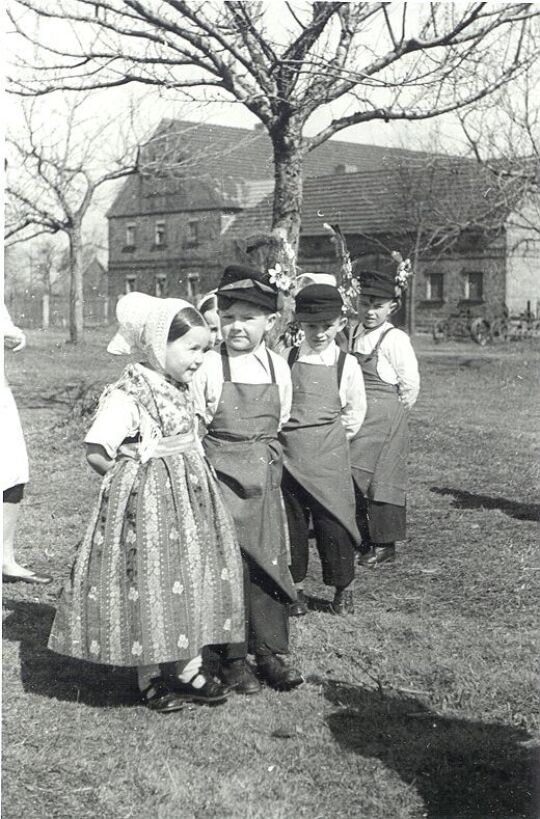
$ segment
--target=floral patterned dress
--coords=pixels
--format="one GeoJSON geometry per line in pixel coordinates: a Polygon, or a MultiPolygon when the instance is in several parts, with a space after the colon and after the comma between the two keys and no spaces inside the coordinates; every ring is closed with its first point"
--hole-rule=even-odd
{"type": "Polygon", "coordinates": [[[120,446],[115,464],[104,477],[99,497],[84,537],[78,549],[71,576],[62,593],[49,641],[49,648],[61,654],[109,665],[134,666],[190,659],[198,654],[203,645],[243,641],[244,625],[241,558],[232,519],[223,504],[220,491],[194,433],[194,414],[188,387],[173,382],[142,365],[131,365],[103,397],[97,414],[107,413],[107,399],[117,389],[136,402],[140,420],[138,442],[120,446]]]}

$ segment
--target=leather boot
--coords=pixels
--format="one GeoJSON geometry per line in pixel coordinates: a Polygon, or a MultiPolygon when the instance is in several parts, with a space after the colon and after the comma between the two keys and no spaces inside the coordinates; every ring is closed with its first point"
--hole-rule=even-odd
{"type": "Polygon", "coordinates": [[[251,667],[245,659],[240,658],[221,663],[221,678],[227,686],[238,694],[251,695],[260,692],[261,686],[251,667]]]}
{"type": "Polygon", "coordinates": [[[286,691],[296,687],[302,684],[304,680],[300,672],[296,669],[287,665],[281,657],[274,654],[268,655],[258,655],[256,658],[259,675],[266,684],[275,689],[281,691],[286,691]]]}
{"type": "Polygon", "coordinates": [[[352,589],[344,588],[346,589],[336,589],[334,599],[331,605],[332,612],[337,615],[345,615],[354,613],[354,601],[352,589]]]}

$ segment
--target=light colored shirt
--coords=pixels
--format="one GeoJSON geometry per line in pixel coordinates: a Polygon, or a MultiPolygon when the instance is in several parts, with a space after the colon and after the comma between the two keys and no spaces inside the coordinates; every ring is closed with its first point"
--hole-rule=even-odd
{"type": "MultiPolygon", "coordinates": [[[[289,419],[292,399],[292,387],[290,369],[281,356],[269,350],[263,342],[255,351],[248,353],[229,352],[229,359],[232,382],[247,384],[264,384],[273,383],[268,363],[269,354],[274,367],[276,383],[278,387],[281,405],[279,429],[289,419]]],[[[217,410],[224,381],[223,375],[222,356],[218,351],[210,350],[205,355],[202,365],[196,372],[191,383],[192,394],[196,413],[207,425],[211,422],[217,410]]]]}
{"type": "Polygon", "coordinates": [[[420,382],[417,359],[408,335],[403,331],[395,327],[389,322],[385,322],[379,327],[372,330],[367,329],[362,326],[355,330],[355,339],[353,345],[353,352],[368,354],[372,352],[382,334],[388,329],[393,328],[384,338],[379,349],[377,364],[377,372],[382,381],[397,385],[400,398],[405,407],[409,409],[414,406],[419,392],[420,382]]]}
{"type": "MultiPolygon", "coordinates": [[[[347,354],[345,359],[339,393],[342,410],[341,419],[348,439],[353,438],[360,428],[365,417],[367,405],[363,376],[359,364],[352,355],[347,354]]],[[[322,352],[313,351],[305,339],[300,346],[297,361],[303,363],[333,367],[337,365],[340,349],[334,341],[322,352]]],[[[282,353],[287,360],[291,347],[282,353]]]]}

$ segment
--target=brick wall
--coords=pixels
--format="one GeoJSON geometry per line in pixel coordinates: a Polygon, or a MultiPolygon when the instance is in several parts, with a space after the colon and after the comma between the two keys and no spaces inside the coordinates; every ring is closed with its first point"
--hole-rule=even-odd
{"type": "Polygon", "coordinates": [[[214,287],[216,278],[222,267],[222,259],[218,248],[221,228],[221,214],[216,211],[200,211],[188,213],[157,214],[134,217],[117,217],[109,219],[109,294],[112,302],[116,303],[118,296],[126,292],[126,277],[134,277],[134,289],[154,295],[160,282],[164,280],[165,290],[162,295],[185,298],[195,297],[214,287]],[[158,223],[162,223],[160,244],[156,244],[156,230],[158,223]],[[131,237],[129,228],[132,224],[134,228],[131,237]]]}

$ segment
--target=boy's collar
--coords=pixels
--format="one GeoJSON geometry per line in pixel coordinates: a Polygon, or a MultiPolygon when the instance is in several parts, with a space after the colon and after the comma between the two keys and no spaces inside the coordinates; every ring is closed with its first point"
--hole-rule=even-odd
{"type": "Polygon", "coordinates": [[[250,351],[237,351],[227,346],[225,342],[221,342],[226,345],[228,355],[232,358],[237,357],[248,355],[253,355],[258,356],[259,353],[266,351],[266,345],[263,339],[257,347],[250,351]]]}

